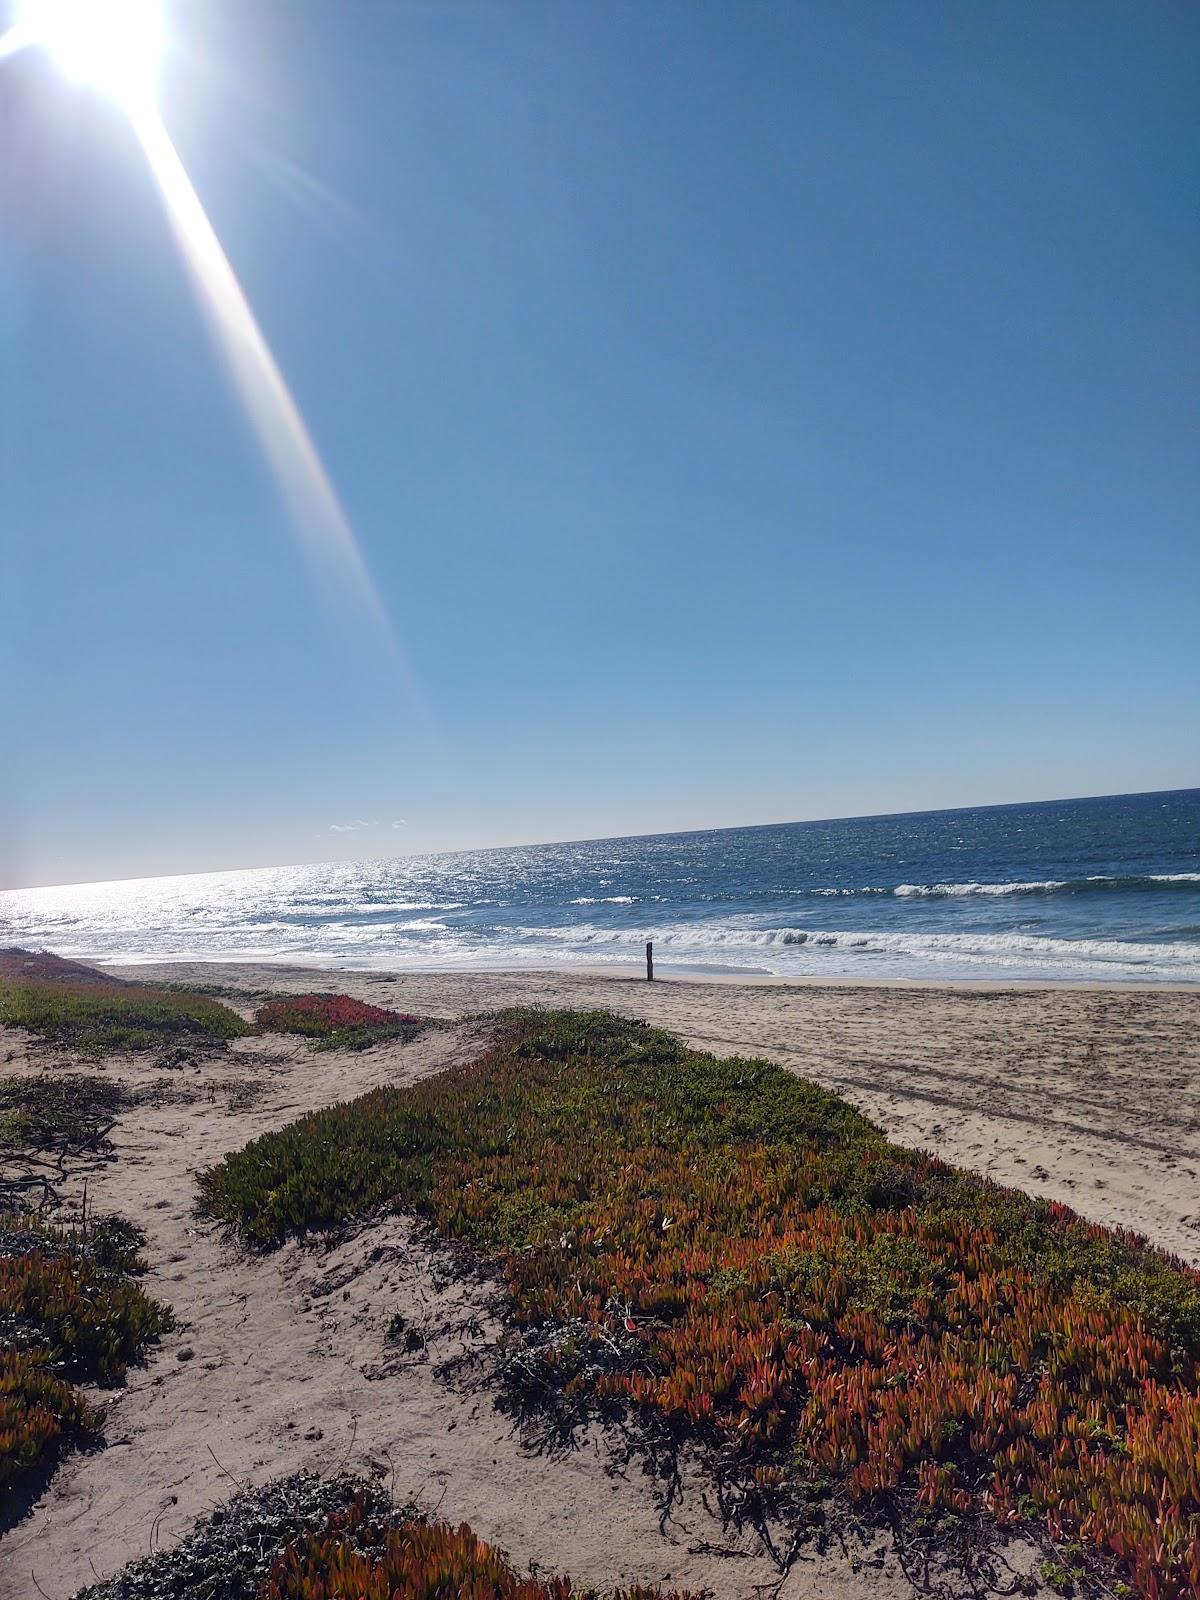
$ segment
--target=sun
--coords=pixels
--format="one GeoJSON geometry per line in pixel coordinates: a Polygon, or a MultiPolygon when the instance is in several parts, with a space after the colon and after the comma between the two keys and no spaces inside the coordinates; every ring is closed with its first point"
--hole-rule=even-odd
{"type": "Polygon", "coordinates": [[[163,33],[159,0],[23,0],[20,27],[27,40],[48,50],[64,74],[76,80],[90,84],[132,108],[153,104],[163,33]]]}

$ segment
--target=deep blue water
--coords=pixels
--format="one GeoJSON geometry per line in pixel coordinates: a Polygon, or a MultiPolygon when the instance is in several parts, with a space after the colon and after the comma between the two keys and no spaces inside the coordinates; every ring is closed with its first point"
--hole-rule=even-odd
{"type": "Polygon", "coordinates": [[[63,954],[109,960],[214,959],[297,960],[354,967],[504,967],[640,963],[645,939],[654,938],[659,967],[805,975],[1200,981],[1200,789],[1172,792],[515,848],[363,863],[269,869],[0,893],[0,942],[51,948],[63,954]]]}

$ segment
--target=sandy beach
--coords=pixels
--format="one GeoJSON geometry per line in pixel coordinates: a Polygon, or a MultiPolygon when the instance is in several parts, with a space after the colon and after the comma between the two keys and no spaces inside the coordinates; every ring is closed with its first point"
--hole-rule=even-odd
{"type": "MultiPolygon", "coordinates": [[[[169,1077],[144,1057],[112,1057],[104,1067],[142,1095],[113,1131],[115,1159],[90,1179],[89,1205],[124,1212],[148,1233],[149,1291],[173,1304],[180,1326],[110,1401],[105,1450],[69,1458],[31,1515],[0,1542],[0,1598],[62,1600],[150,1548],[169,1544],[237,1486],[303,1467],[330,1471],[345,1464],[503,1546],[519,1566],[568,1567],[577,1582],[608,1586],[642,1580],[709,1590],[719,1600],[776,1592],[787,1600],[911,1600],[923,1580],[878,1539],[853,1552],[809,1550],[781,1577],[755,1535],[725,1529],[687,1473],[667,1516],[655,1483],[601,1433],[566,1455],[530,1449],[492,1405],[476,1362],[495,1332],[489,1285],[452,1276],[405,1218],[375,1219],[335,1244],[289,1245],[267,1258],[249,1258],[193,1215],[195,1173],[258,1134],[378,1085],[409,1083],[477,1054],[488,1034],[474,1015],[506,1004],[604,1007],[664,1025],[718,1054],[764,1054],[844,1094],[896,1137],[1028,1191],[1061,1199],[1094,1220],[1134,1229],[1188,1260],[1200,1261],[1200,994],[1178,991],[718,983],[571,973],[324,973],[302,968],[178,965],[111,970],[147,979],[222,986],[247,1015],[261,993],[332,989],[403,1009],[462,1021],[407,1044],[314,1055],[306,1043],[254,1037],[169,1077]],[[425,1331],[426,1346],[417,1356],[386,1353],[384,1326],[397,1309],[425,1331]]],[[[55,1070],[54,1051],[9,1031],[0,1073],[55,1070]]],[[[1027,1572],[1034,1555],[1017,1543],[1004,1559],[1027,1572]]],[[[1013,1578],[1001,1565],[991,1586],[945,1593],[996,1592],[1013,1578]]]]}

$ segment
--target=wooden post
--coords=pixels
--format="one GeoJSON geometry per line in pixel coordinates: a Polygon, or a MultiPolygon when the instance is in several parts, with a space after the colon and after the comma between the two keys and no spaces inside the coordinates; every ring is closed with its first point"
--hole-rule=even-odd
{"type": "Polygon", "coordinates": [[[647,981],[654,982],[653,949],[653,941],[647,941],[646,946],[646,955],[647,981]]]}

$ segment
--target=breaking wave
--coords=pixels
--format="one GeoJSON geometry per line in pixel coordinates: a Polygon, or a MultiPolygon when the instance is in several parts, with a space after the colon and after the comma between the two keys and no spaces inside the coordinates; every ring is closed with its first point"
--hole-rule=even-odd
{"type": "Polygon", "coordinates": [[[1007,883],[988,883],[974,882],[925,885],[917,884],[900,884],[892,891],[898,898],[955,898],[975,895],[1000,896],[1023,894],[1049,893],[1070,888],[1071,884],[1066,880],[1046,880],[1042,881],[1007,883]]]}
{"type": "Polygon", "coordinates": [[[836,963],[840,973],[874,967],[886,976],[901,968],[916,973],[987,968],[1013,977],[1069,975],[1200,982],[1200,943],[1157,944],[1109,939],[1067,939],[1022,933],[903,933],[868,930],[825,930],[787,927],[759,928],[728,922],[622,929],[594,926],[513,929],[533,945],[549,943],[570,948],[585,959],[636,960],[646,939],[667,957],[700,965],[708,954],[725,964],[756,965],[781,975],[816,975],[826,968],[825,953],[847,958],[836,963]]]}
{"type": "Polygon", "coordinates": [[[1166,886],[1192,888],[1200,884],[1200,872],[1115,876],[1096,874],[1084,878],[1002,882],[971,881],[924,884],[901,883],[892,889],[865,888],[860,890],[822,889],[809,892],[819,896],[891,894],[900,898],[928,899],[979,896],[995,897],[1029,895],[1143,892],[1166,886]]]}

